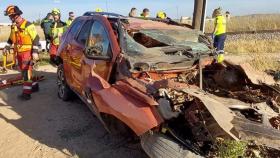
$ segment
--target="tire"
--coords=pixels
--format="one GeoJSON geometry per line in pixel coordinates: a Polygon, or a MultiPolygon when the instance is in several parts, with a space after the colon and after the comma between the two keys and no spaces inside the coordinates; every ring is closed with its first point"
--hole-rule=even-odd
{"type": "Polygon", "coordinates": [[[156,133],[151,134],[148,132],[147,132],[140,137],[141,141],[141,145],[143,149],[150,158],[201,158],[201,156],[197,155],[183,147],[179,144],[170,138],[162,134],[156,133]]]}
{"type": "Polygon", "coordinates": [[[73,92],[69,87],[66,81],[64,73],[63,64],[61,64],[58,66],[57,73],[57,79],[58,93],[58,97],[64,101],[69,101],[72,97],[74,94],[73,92]]]}

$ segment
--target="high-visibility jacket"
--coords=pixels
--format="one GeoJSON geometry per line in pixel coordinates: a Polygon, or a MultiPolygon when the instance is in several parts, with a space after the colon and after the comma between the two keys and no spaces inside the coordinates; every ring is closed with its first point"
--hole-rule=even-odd
{"type": "Polygon", "coordinates": [[[60,43],[60,38],[65,31],[66,29],[66,23],[62,22],[63,21],[59,21],[57,22],[53,22],[51,26],[51,41],[53,45],[59,45],[60,43]]]}
{"type": "Polygon", "coordinates": [[[142,12],[140,15],[141,18],[149,18],[149,15],[145,16],[144,15],[142,12]]]}
{"type": "Polygon", "coordinates": [[[25,20],[23,20],[23,22],[18,26],[15,24],[14,23],[11,27],[11,31],[10,36],[7,42],[8,43],[12,45],[13,43],[14,45],[14,50],[19,53],[23,52],[30,51],[36,47],[36,49],[38,49],[39,41],[39,37],[36,30],[35,25],[25,20]]]}
{"type": "Polygon", "coordinates": [[[68,19],[66,22],[67,27],[68,27],[72,24],[73,20],[72,19],[68,19]]]}
{"type": "Polygon", "coordinates": [[[226,20],[224,16],[220,15],[215,18],[215,22],[216,30],[214,34],[216,35],[214,36],[220,35],[226,33],[226,20]]]}

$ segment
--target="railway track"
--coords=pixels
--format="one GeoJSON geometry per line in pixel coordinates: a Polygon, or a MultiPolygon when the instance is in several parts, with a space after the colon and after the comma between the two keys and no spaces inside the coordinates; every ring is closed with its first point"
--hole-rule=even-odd
{"type": "MultiPolygon", "coordinates": [[[[245,31],[231,32],[227,32],[227,35],[235,35],[250,34],[264,34],[271,33],[269,34],[274,33],[280,33],[280,30],[257,30],[255,31],[245,31]]],[[[210,36],[212,34],[210,33],[205,33],[205,34],[210,36]]]]}

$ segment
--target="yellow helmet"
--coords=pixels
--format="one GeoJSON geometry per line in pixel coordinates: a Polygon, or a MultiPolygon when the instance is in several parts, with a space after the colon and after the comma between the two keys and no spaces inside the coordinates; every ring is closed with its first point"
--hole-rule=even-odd
{"type": "Polygon", "coordinates": [[[95,11],[96,12],[102,12],[104,11],[100,8],[96,8],[95,11]]]}
{"type": "Polygon", "coordinates": [[[157,13],[157,18],[164,19],[166,19],[166,13],[162,11],[161,11],[157,13]]]}
{"type": "Polygon", "coordinates": [[[52,11],[52,14],[55,15],[60,15],[61,12],[60,11],[58,8],[54,8],[52,11]]]}

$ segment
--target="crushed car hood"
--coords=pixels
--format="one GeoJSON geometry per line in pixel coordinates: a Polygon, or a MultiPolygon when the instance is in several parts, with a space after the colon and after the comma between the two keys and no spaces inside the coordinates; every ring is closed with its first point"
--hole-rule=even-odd
{"type": "MultiPolygon", "coordinates": [[[[138,68],[139,64],[143,66],[144,64],[145,66],[145,71],[148,71],[152,69],[155,70],[159,70],[174,69],[186,67],[191,67],[194,63],[196,61],[201,57],[208,57],[211,52],[205,45],[197,42],[192,42],[188,41],[190,42],[185,42],[185,44],[180,44],[161,47],[147,48],[135,42],[128,42],[126,58],[128,59],[133,69],[138,68]],[[199,50],[199,48],[204,48],[203,50],[199,50]]],[[[128,37],[128,41],[134,40],[130,37],[128,37]]]]}

